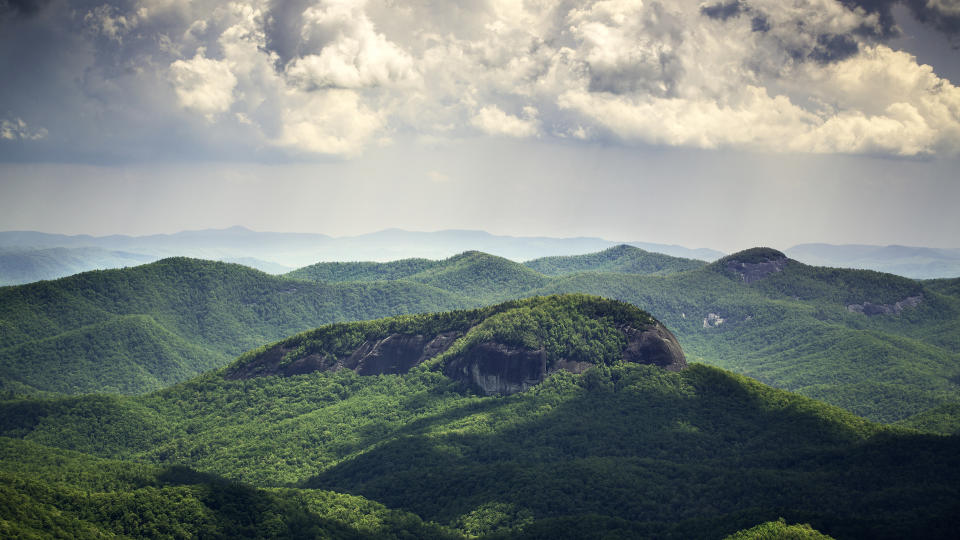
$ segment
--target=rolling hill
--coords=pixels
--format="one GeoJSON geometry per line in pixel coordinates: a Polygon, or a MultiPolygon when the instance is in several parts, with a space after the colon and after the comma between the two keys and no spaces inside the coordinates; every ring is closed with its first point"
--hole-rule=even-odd
{"type": "MultiPolygon", "coordinates": [[[[324,326],[247,353],[230,366],[148,395],[10,399],[0,402],[0,436],[17,439],[3,444],[57,457],[28,467],[32,455],[5,454],[6,472],[22,467],[24,476],[9,481],[9,494],[69,520],[85,507],[84,478],[71,462],[96,459],[62,451],[84,451],[100,459],[136,461],[141,473],[116,473],[121,478],[149,477],[153,490],[140,492],[140,508],[164,507],[167,497],[188,495],[189,504],[209,507],[238,490],[285,524],[287,504],[325,493],[323,501],[376,501],[347,516],[346,522],[363,520],[364,511],[383,514],[381,503],[425,530],[495,538],[565,538],[602,537],[719,538],[771,521],[758,529],[776,530],[778,518],[803,523],[835,538],[952,538],[960,522],[960,439],[875,424],[837,408],[701,363],[670,370],[627,360],[629,328],[654,328],[658,323],[633,305],[578,295],[528,299],[475,310],[324,326]],[[467,371],[485,374],[500,368],[494,349],[517,359],[526,350],[554,367],[584,351],[592,366],[578,374],[564,366],[518,392],[489,394],[475,379],[458,377],[463,358],[477,360],[467,371]],[[445,350],[412,364],[396,335],[421,336],[421,352],[438,336],[460,333],[445,350]],[[197,471],[175,486],[159,477],[176,465],[197,471]],[[295,374],[255,368],[288,366],[309,358],[324,359],[295,374]],[[219,477],[251,487],[203,488],[219,477]],[[404,366],[365,372],[363,365],[404,366]]],[[[85,522],[113,531],[124,525],[124,520],[84,509],[85,522]]],[[[173,513],[168,509],[140,520],[164,525],[173,513]]],[[[232,526],[230,512],[207,514],[220,527],[232,526]]],[[[27,519],[2,506],[2,519],[21,524],[27,519]]],[[[136,482],[121,481],[110,492],[137,491],[136,482]]],[[[318,504],[309,519],[334,513],[318,504]]],[[[248,527],[264,527],[258,510],[248,527]]],[[[116,471],[119,461],[108,461],[103,466],[116,471]]]]}
{"type": "Polygon", "coordinates": [[[554,276],[585,272],[607,272],[631,274],[664,275],[699,268],[708,264],[700,260],[675,257],[658,253],[653,253],[625,244],[621,244],[597,253],[573,256],[559,256],[540,258],[525,262],[524,265],[545,275],[554,276]]]}
{"type": "Polygon", "coordinates": [[[955,401],[960,389],[960,302],[907,278],[869,271],[816,268],[793,261],[774,250],[758,249],[732,255],[699,270],[664,276],[583,273],[558,278],[538,293],[584,292],[622,300],[641,306],[673,329],[690,358],[754,377],[761,381],[838,405],[877,421],[896,421],[941,404],[955,401]]]}
{"type": "Polygon", "coordinates": [[[157,389],[225,364],[242,351],[322,323],[464,307],[474,304],[454,294],[422,284],[405,282],[324,284],[283,279],[235,264],[175,258],[128,269],[87,272],[58,280],[0,289],[0,375],[6,388],[19,391],[31,389],[75,393],[114,391],[134,393],[157,389]]]}
{"type": "Polygon", "coordinates": [[[402,280],[429,285],[468,297],[478,301],[491,302],[522,296],[529,291],[543,286],[549,281],[547,277],[518,263],[499,257],[476,251],[468,251],[443,260],[435,261],[424,259],[405,259],[388,263],[365,262],[343,263],[319,263],[290,272],[286,277],[318,281],[341,282],[357,281],[364,282],[386,280],[402,280]]]}
{"type": "Polygon", "coordinates": [[[176,466],[162,467],[98,458],[81,453],[62,450],[14,439],[0,438],[0,534],[7,538],[36,538],[57,537],[78,539],[119,537],[196,538],[262,538],[266,536],[290,538],[455,538],[459,536],[434,524],[428,524],[411,514],[389,509],[359,497],[315,490],[263,490],[176,466]]]}

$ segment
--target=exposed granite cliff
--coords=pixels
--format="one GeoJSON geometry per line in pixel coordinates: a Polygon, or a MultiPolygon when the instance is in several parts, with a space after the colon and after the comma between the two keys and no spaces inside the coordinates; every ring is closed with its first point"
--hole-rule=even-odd
{"type": "Polygon", "coordinates": [[[480,309],[329,325],[296,335],[266,348],[245,354],[222,373],[226,379],[244,379],[265,376],[289,376],[321,371],[351,370],[361,375],[402,374],[424,363],[452,378],[477,387],[486,394],[510,394],[530,389],[558,370],[581,373],[596,365],[610,365],[621,362],[648,364],[677,372],[687,366],[684,354],[673,334],[647,313],[627,303],[584,295],[557,295],[514,301],[480,309]]]}
{"type": "Polygon", "coordinates": [[[900,315],[905,309],[918,307],[923,302],[923,294],[908,297],[891,304],[877,304],[869,302],[864,302],[861,304],[850,304],[846,306],[848,311],[862,314],[870,316],[879,315],[900,315]]]}
{"type": "Polygon", "coordinates": [[[464,332],[450,331],[431,336],[400,334],[394,333],[380,339],[366,340],[348,356],[339,359],[331,358],[317,354],[312,354],[288,361],[288,355],[296,349],[282,343],[275,345],[260,355],[256,361],[236,366],[224,374],[227,379],[244,379],[271,375],[290,376],[310,373],[316,371],[337,371],[341,369],[351,369],[362,375],[395,374],[408,372],[411,368],[444,352],[461,336],[464,332]]]}
{"type": "MultiPolygon", "coordinates": [[[[556,359],[549,363],[545,349],[531,349],[492,342],[484,342],[473,346],[468,351],[450,360],[444,368],[444,373],[448,376],[477,386],[486,394],[511,394],[526,390],[540,383],[551,374],[560,370],[581,373],[594,366],[591,362],[573,361],[562,358],[556,359]]],[[[671,371],[678,371],[686,367],[685,356],[675,336],[658,322],[648,327],[641,328],[625,325],[619,328],[626,339],[626,346],[621,353],[623,362],[655,365],[671,371]]]]}
{"type": "Polygon", "coordinates": [[[776,250],[768,248],[754,248],[727,257],[718,262],[728,271],[740,277],[743,282],[750,284],[761,280],[773,273],[782,271],[790,260],[782,253],[776,250]]]}

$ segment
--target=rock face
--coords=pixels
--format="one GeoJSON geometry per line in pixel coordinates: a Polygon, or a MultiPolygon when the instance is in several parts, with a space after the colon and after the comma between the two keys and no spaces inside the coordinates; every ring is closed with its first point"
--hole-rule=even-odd
{"type": "Polygon", "coordinates": [[[751,262],[743,262],[738,260],[732,259],[726,262],[726,268],[730,271],[738,275],[747,285],[761,280],[773,273],[779,272],[783,270],[789,260],[786,256],[779,252],[770,249],[770,254],[763,260],[751,262]]]}
{"type": "MultiPolygon", "coordinates": [[[[551,374],[559,370],[581,373],[592,367],[592,363],[558,359],[548,366],[546,353],[542,348],[535,350],[492,342],[483,342],[472,347],[464,354],[451,360],[443,371],[448,376],[477,386],[486,394],[511,394],[524,391],[540,383],[551,374]]],[[[647,328],[636,328],[625,326],[620,328],[627,340],[627,344],[622,353],[625,362],[655,365],[671,371],[678,371],[686,367],[685,356],[675,336],[659,322],[647,328]]]]}
{"type": "Polygon", "coordinates": [[[686,367],[686,359],[677,339],[669,330],[660,323],[657,323],[650,328],[644,329],[637,329],[627,326],[622,329],[628,342],[623,354],[624,361],[634,363],[655,365],[670,371],[680,371],[686,367]]]}
{"type": "Polygon", "coordinates": [[[310,373],[316,371],[337,371],[341,369],[351,369],[362,375],[395,374],[407,372],[413,367],[447,350],[464,333],[451,331],[428,337],[421,335],[391,334],[382,339],[365,341],[347,357],[336,359],[314,354],[285,363],[285,356],[293,350],[278,345],[268,350],[254,362],[239,367],[225,374],[227,379],[246,379],[254,377],[273,375],[288,376],[310,373]]]}
{"type": "Polygon", "coordinates": [[[865,302],[861,304],[851,304],[846,306],[848,311],[862,314],[870,316],[879,315],[899,315],[903,310],[920,305],[923,300],[923,294],[915,296],[911,296],[904,299],[893,304],[876,304],[869,302],[865,302]]]}
{"type": "Polygon", "coordinates": [[[717,327],[724,323],[725,319],[719,315],[711,312],[703,319],[703,328],[712,328],[717,327]]]}
{"type": "Polygon", "coordinates": [[[522,391],[542,382],[547,373],[546,353],[543,349],[533,350],[491,342],[476,344],[462,356],[454,360],[446,367],[445,372],[448,376],[478,385],[486,394],[511,394],[522,391]]]}

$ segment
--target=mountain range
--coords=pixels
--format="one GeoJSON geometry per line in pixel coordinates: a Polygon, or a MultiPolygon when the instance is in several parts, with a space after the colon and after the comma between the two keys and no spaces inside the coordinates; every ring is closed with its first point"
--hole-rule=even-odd
{"type": "MultiPolygon", "coordinates": [[[[931,435],[869,422],[844,410],[701,363],[687,364],[663,324],[631,304],[586,295],[556,295],[508,302],[477,309],[328,325],[249,351],[227,366],[164,389],[140,396],[13,397],[0,401],[0,526],[8,536],[58,533],[78,538],[108,535],[193,537],[482,538],[772,538],[925,538],[952,538],[960,522],[960,437],[931,435]],[[495,380],[528,382],[506,392],[495,380]]],[[[745,265],[770,263],[769,251],[756,251],[731,259],[745,265]]]]}
{"type": "MultiPolygon", "coordinates": [[[[50,234],[31,231],[0,231],[0,253],[6,252],[26,259],[17,269],[15,259],[7,263],[17,272],[0,275],[3,284],[23,283],[51,277],[49,273],[28,274],[31,267],[30,255],[41,249],[60,248],[98,248],[102,250],[127,252],[154,260],[174,256],[183,256],[240,263],[272,273],[280,273],[320,261],[386,261],[408,257],[443,258],[468,250],[479,250],[518,261],[547,256],[577,254],[601,250],[619,243],[592,237],[563,238],[498,236],[483,231],[463,230],[446,230],[431,232],[419,232],[390,229],[358,236],[332,237],[324,234],[259,232],[237,226],[224,229],[211,229],[142,236],[111,235],[103,236],[50,234]]],[[[721,252],[708,249],[689,249],[681,246],[638,242],[628,242],[646,250],[682,257],[712,260],[722,256],[721,252]]],[[[103,268],[102,262],[91,253],[85,270],[103,268]]],[[[73,267],[64,266],[57,277],[69,276],[73,267]]],[[[79,257],[83,253],[75,250],[72,255],[79,257]]]]}
{"type": "Polygon", "coordinates": [[[129,269],[90,272],[58,280],[0,289],[0,382],[10,391],[83,393],[101,391],[136,393],[157,389],[223,365],[243,351],[322,324],[402,314],[478,307],[517,298],[560,293],[587,293],[625,301],[649,311],[676,333],[689,359],[736,371],[769,384],[829,402],[876,421],[894,422],[960,400],[960,301],[956,279],[921,282],[870,271],[810,267],[769,249],[748,250],[709,264],[654,254],[629,246],[618,246],[596,254],[518,263],[481,252],[467,252],[439,261],[416,259],[382,263],[320,263],[277,277],[238,265],[177,257],[129,269]],[[551,272],[573,272],[546,276],[531,267],[551,272]]]}
{"type": "Polygon", "coordinates": [[[870,269],[917,279],[960,277],[960,249],[944,249],[891,245],[887,246],[861,245],[801,244],[784,251],[791,257],[811,265],[866,269],[870,269]]]}

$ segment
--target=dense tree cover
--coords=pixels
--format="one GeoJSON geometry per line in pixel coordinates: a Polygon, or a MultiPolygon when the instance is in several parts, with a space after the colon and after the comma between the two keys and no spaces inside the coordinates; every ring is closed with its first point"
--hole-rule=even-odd
{"type": "Polygon", "coordinates": [[[657,322],[649,314],[628,303],[575,294],[558,296],[538,297],[528,300],[500,304],[497,309],[474,325],[467,334],[428,366],[441,368],[450,359],[477,343],[494,342],[545,351],[548,368],[561,359],[605,365],[612,365],[622,361],[626,340],[620,328],[627,326],[644,328],[657,322]]]}
{"type": "MultiPolygon", "coordinates": [[[[619,274],[582,273],[558,278],[536,292],[543,294],[579,291],[623,300],[642,307],[676,333],[689,359],[695,359],[754,377],[771,384],[839,405],[874,420],[895,421],[940,404],[957,400],[960,395],[960,301],[923,288],[923,303],[898,315],[869,316],[847,310],[848,298],[839,292],[844,287],[826,280],[822,292],[801,299],[775,289],[778,284],[788,282],[793,273],[810,289],[819,271],[790,261],[781,272],[771,274],[764,280],[748,285],[735,276],[715,271],[714,267],[667,276],[631,276],[619,274]],[[705,321],[711,312],[724,320],[720,323],[705,321]]],[[[879,274],[859,270],[829,271],[841,274],[852,290],[868,291],[879,274]]],[[[918,282],[903,283],[902,278],[888,276],[894,285],[880,287],[856,301],[883,301],[886,289],[912,295],[918,282]]]]}
{"type": "Polygon", "coordinates": [[[56,392],[75,394],[97,391],[106,392],[137,393],[149,389],[156,389],[223,365],[222,355],[197,345],[163,327],[148,315],[120,315],[100,322],[64,332],[51,337],[4,349],[7,361],[0,368],[1,377],[6,381],[15,380],[34,387],[56,392]]]}
{"type": "Polygon", "coordinates": [[[960,278],[953,278],[951,279],[934,279],[922,281],[925,287],[943,294],[952,296],[956,298],[960,298],[960,278]]]}
{"type": "Polygon", "coordinates": [[[358,538],[454,538],[455,534],[435,524],[425,523],[415,515],[387,508],[359,497],[316,490],[264,490],[175,466],[162,467],[105,459],[0,437],[0,536],[7,538],[101,538],[114,536],[164,538],[358,538]]]}
{"type": "Polygon", "coordinates": [[[375,262],[323,262],[297,269],[287,273],[288,277],[307,280],[335,282],[396,280],[404,279],[434,267],[444,264],[448,261],[437,261],[420,258],[411,258],[381,263],[375,262]]]}
{"type": "Polygon", "coordinates": [[[788,525],[782,518],[776,521],[767,522],[745,530],[739,531],[725,538],[724,540],[832,540],[832,537],[823,534],[813,529],[807,524],[798,524],[788,525]]]}
{"type": "Polygon", "coordinates": [[[941,405],[897,422],[897,425],[913,428],[924,432],[941,434],[946,435],[960,435],[960,402],[953,402],[941,405]]]}
{"type": "Polygon", "coordinates": [[[436,266],[409,277],[408,279],[457,293],[489,303],[522,296],[528,296],[530,291],[547,283],[549,278],[510,260],[476,251],[469,251],[445,260],[442,265],[436,266]]]}
{"type": "Polygon", "coordinates": [[[518,297],[530,290],[543,285],[548,281],[547,277],[524,266],[504,258],[475,251],[468,251],[443,260],[435,261],[424,259],[406,259],[385,263],[364,262],[346,263],[320,263],[290,272],[287,276],[300,279],[310,279],[320,281],[348,281],[405,280],[429,285],[487,303],[518,297]]]}
{"type": "Polygon", "coordinates": [[[71,393],[114,391],[133,393],[156,389],[225,364],[244,350],[326,323],[471,306],[477,302],[424,284],[401,282],[325,284],[274,277],[239,265],[181,258],[173,258],[130,269],[89,272],[57,280],[0,289],[0,377],[5,388],[21,391],[31,388],[71,393]]]}
{"type": "MultiPolygon", "coordinates": [[[[361,320],[379,316],[474,307],[506,299],[564,292],[582,292],[627,301],[648,311],[675,332],[688,356],[844,407],[877,421],[895,421],[960,398],[960,297],[952,295],[954,279],[917,282],[869,271],[814,268],[788,260],[780,271],[748,285],[720,264],[664,276],[591,272],[549,277],[507,260],[470,251],[398,281],[311,283],[273,277],[238,266],[176,258],[133,269],[83,274],[57,281],[0,289],[0,382],[7,391],[56,390],[70,392],[147,390],[181,378],[179,365],[199,372],[209,365],[205,350],[221,366],[243,351],[328,322],[361,320]],[[846,305],[868,302],[885,304],[922,293],[921,305],[904,309],[899,315],[867,315],[849,312],[846,305]],[[85,338],[92,328],[130,327],[130,322],[106,324],[123,315],[143,315],[142,325],[162,327],[142,330],[144,340],[113,339],[111,330],[85,338]],[[91,351],[111,341],[122,344],[105,360],[91,351]],[[711,312],[724,320],[703,325],[711,312]],[[26,365],[44,366],[42,370],[24,371],[26,365]]],[[[727,260],[768,260],[774,250],[758,249],[730,256],[727,260]]]]}
{"type": "Polygon", "coordinates": [[[845,305],[868,302],[876,304],[893,304],[909,297],[921,295],[923,288],[920,283],[903,277],[867,270],[852,271],[847,269],[813,267],[790,260],[787,271],[772,273],[766,278],[756,283],[755,287],[771,296],[781,295],[785,297],[803,300],[822,300],[841,303],[845,305]]]}
{"type": "Polygon", "coordinates": [[[103,398],[90,396],[53,400],[12,400],[0,403],[1,434],[51,446],[79,448],[107,457],[124,457],[165,469],[177,465],[262,487],[287,486],[267,493],[296,497],[302,487],[349,493],[473,534],[497,536],[718,538],[779,517],[807,524],[838,538],[951,538],[960,522],[960,438],[928,435],[873,424],[840,409],[757,383],[744,377],[699,364],[676,374],[640,364],[597,367],[580,376],[561,371],[534,389],[507,397],[481,397],[434,371],[420,370],[406,374],[362,377],[350,371],[232,381],[212,374],[145,396],[103,398]]]}
{"type": "Polygon", "coordinates": [[[648,252],[626,244],[612,247],[600,252],[582,255],[544,257],[525,262],[524,265],[544,275],[555,276],[589,271],[634,274],[663,275],[700,268],[708,264],[703,261],[670,256],[665,254],[648,252]]]}
{"type": "Polygon", "coordinates": [[[611,365],[621,359],[626,342],[621,328],[628,325],[639,329],[654,324],[655,319],[632,304],[580,294],[568,294],[511,301],[483,308],[428,314],[408,315],[368,321],[332,324],[292,336],[275,344],[261,347],[244,353],[226,371],[233,372],[250,364],[258,365],[268,352],[278,348],[286,351],[283,364],[317,354],[332,361],[348,356],[365,342],[384,338],[392,334],[421,335],[430,338],[444,332],[457,332],[465,334],[450,349],[430,363],[432,368],[442,367],[446,360],[478,343],[490,341],[532,349],[544,348],[549,366],[559,359],[611,365]]]}

